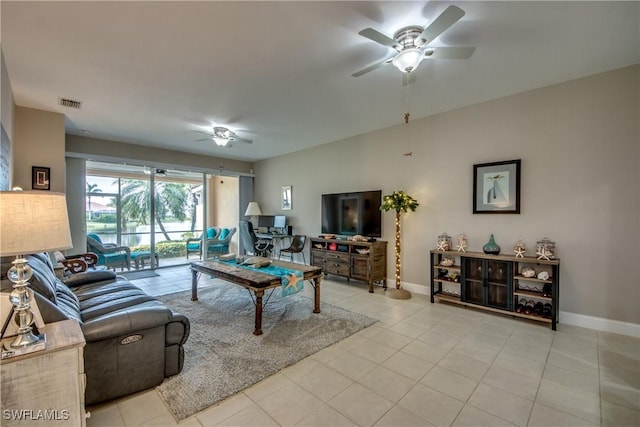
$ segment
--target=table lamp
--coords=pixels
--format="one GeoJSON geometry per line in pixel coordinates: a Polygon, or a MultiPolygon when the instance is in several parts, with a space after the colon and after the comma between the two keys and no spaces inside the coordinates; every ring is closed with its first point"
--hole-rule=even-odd
{"type": "Polygon", "coordinates": [[[33,315],[30,304],[33,293],[28,287],[33,272],[23,255],[68,249],[72,247],[65,195],[61,193],[37,191],[1,191],[0,196],[0,256],[17,255],[6,275],[14,285],[10,297],[18,329],[16,338],[11,342],[10,347],[16,349],[20,348],[25,349],[44,341],[44,335],[35,335],[32,331],[33,315]]]}
{"type": "Polygon", "coordinates": [[[250,215],[252,224],[255,226],[255,222],[254,218],[257,216],[263,215],[262,214],[261,210],[257,202],[250,202],[248,205],[244,215],[249,217],[250,215]]]}

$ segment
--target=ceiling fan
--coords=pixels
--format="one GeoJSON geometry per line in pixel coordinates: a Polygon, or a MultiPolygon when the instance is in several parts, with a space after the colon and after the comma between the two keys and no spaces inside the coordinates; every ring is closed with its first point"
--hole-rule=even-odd
{"type": "Polygon", "coordinates": [[[450,6],[425,28],[418,26],[408,26],[397,31],[392,38],[385,35],[372,28],[366,28],[360,31],[360,35],[382,45],[393,48],[396,52],[391,56],[353,74],[352,77],[359,77],[384,65],[391,63],[403,73],[408,74],[414,72],[424,58],[463,59],[467,59],[475,52],[475,47],[432,47],[428,45],[441,34],[465,15],[463,10],[455,6],[450,6]]]}
{"type": "Polygon", "coordinates": [[[251,140],[239,137],[236,133],[225,127],[216,126],[212,128],[213,132],[195,131],[193,132],[201,133],[206,135],[209,137],[205,138],[196,140],[196,142],[209,141],[213,141],[217,145],[223,147],[232,147],[231,142],[241,142],[250,144],[254,142],[251,140]]]}

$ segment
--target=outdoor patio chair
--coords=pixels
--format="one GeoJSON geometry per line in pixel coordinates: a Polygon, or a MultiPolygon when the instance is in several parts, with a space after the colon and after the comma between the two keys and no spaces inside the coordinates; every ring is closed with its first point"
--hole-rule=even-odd
{"type": "Polygon", "coordinates": [[[235,226],[230,228],[222,228],[217,238],[207,240],[207,254],[209,257],[222,254],[227,254],[229,251],[229,245],[232,238],[236,231],[235,226]]]}
{"type": "Polygon", "coordinates": [[[130,248],[126,246],[118,246],[112,243],[103,243],[99,235],[90,232],[87,236],[87,251],[95,253],[98,257],[98,265],[104,265],[115,270],[117,268],[130,270],[131,256],[130,248]]]}
{"type": "Polygon", "coordinates": [[[206,233],[202,233],[199,237],[190,238],[186,240],[186,246],[187,260],[190,253],[198,253],[201,258],[202,254],[202,241],[206,235],[207,245],[212,240],[213,240],[220,234],[220,229],[215,227],[207,228],[206,233]]]}

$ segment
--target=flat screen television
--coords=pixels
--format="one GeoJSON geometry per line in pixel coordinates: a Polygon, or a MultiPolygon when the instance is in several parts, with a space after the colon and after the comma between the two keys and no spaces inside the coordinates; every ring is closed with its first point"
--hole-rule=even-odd
{"type": "Polygon", "coordinates": [[[327,194],[322,194],[322,223],[321,230],[323,234],[350,235],[360,235],[368,237],[382,237],[381,231],[382,215],[380,209],[382,197],[382,190],[376,190],[374,191],[369,191],[345,193],[327,194]]]}

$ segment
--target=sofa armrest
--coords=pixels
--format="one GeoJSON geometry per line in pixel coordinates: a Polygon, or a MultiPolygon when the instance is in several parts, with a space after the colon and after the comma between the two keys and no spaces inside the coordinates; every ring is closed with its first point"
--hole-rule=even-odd
{"type": "Polygon", "coordinates": [[[156,327],[165,325],[173,320],[173,312],[157,300],[146,303],[98,317],[82,324],[82,328],[85,339],[87,343],[125,336],[156,327]]]}
{"type": "Polygon", "coordinates": [[[66,285],[71,288],[102,281],[112,280],[116,280],[116,273],[112,271],[108,270],[99,270],[95,271],[88,271],[80,273],[73,274],[65,278],[63,282],[66,285]]]}
{"type": "Polygon", "coordinates": [[[167,325],[166,336],[166,345],[181,345],[185,344],[190,334],[190,324],[189,319],[185,316],[176,312],[172,312],[172,321],[167,325]]]}

